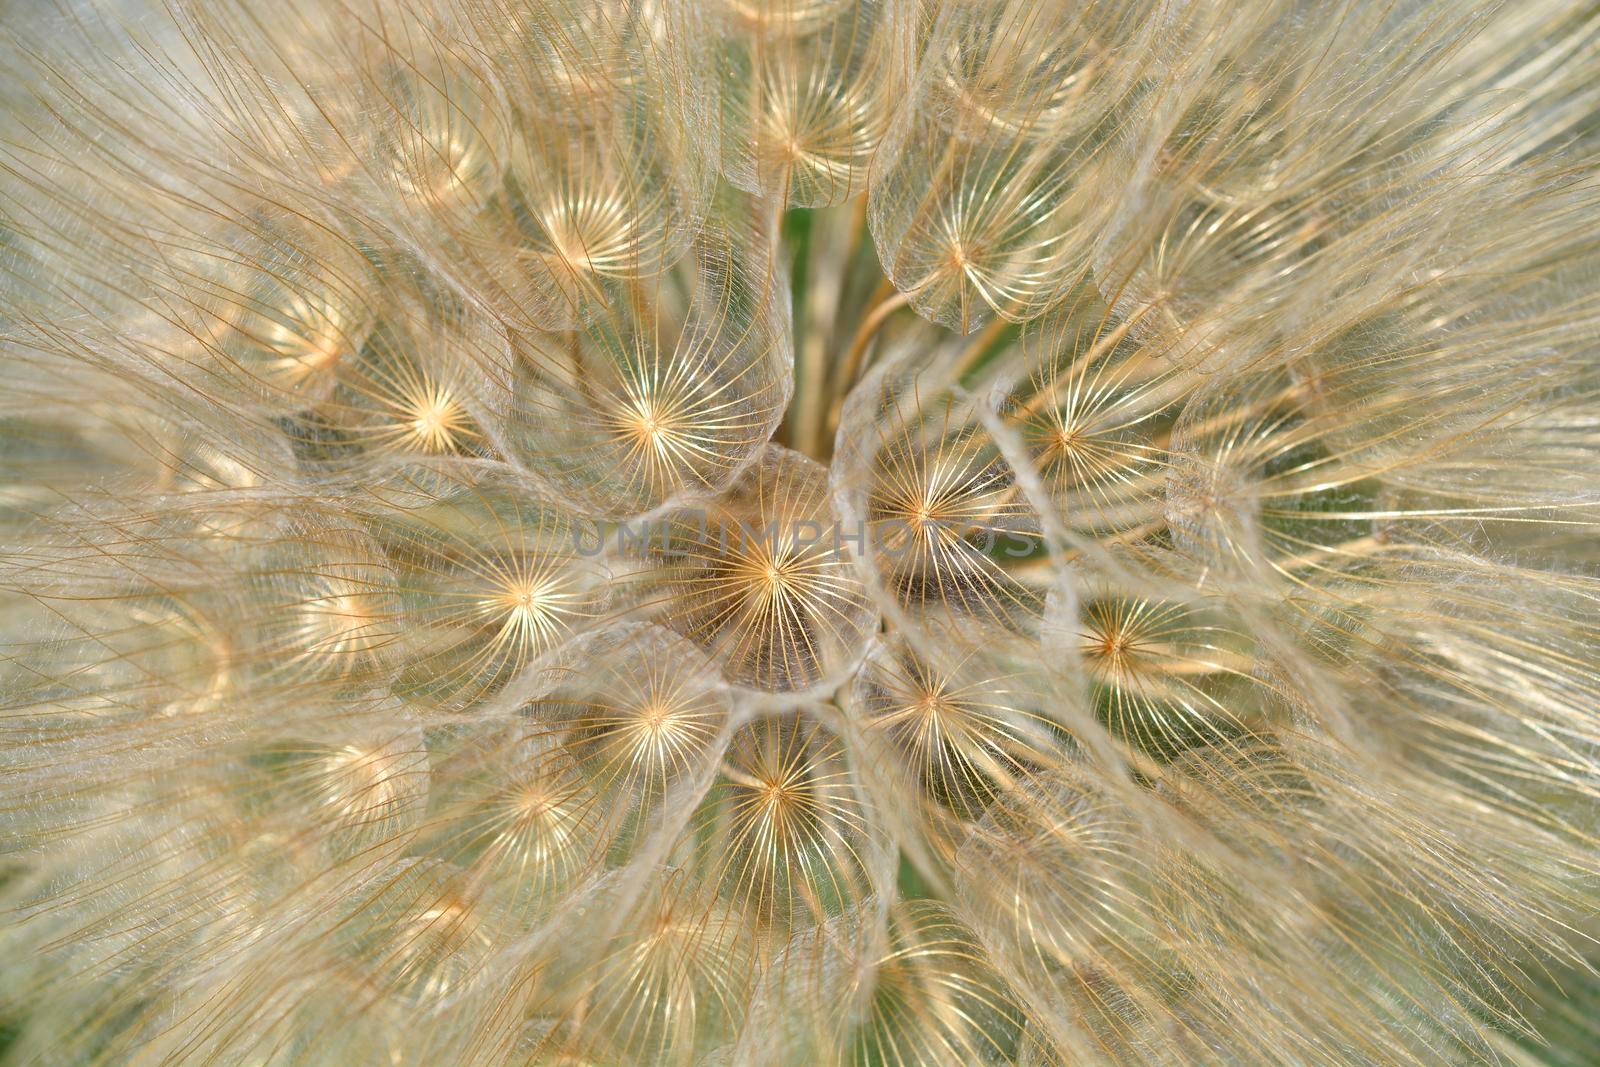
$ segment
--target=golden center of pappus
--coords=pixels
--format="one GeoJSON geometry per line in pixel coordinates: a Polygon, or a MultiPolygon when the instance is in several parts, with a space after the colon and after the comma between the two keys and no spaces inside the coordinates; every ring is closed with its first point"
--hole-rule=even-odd
{"type": "Polygon", "coordinates": [[[344,666],[352,666],[351,661],[372,653],[393,637],[390,613],[378,609],[373,595],[359,592],[334,592],[307,602],[300,607],[300,653],[306,657],[330,657],[344,666]]]}
{"type": "Polygon", "coordinates": [[[356,397],[349,412],[356,420],[352,436],[380,452],[415,453],[434,455],[457,454],[469,451],[484,438],[467,407],[461,391],[455,385],[418,364],[415,357],[384,344],[352,374],[346,384],[356,397]]]}
{"type": "Polygon", "coordinates": [[[818,685],[859,656],[874,616],[843,539],[828,519],[825,472],[816,462],[786,449],[768,446],[759,465],[745,473],[713,516],[690,506],[677,514],[652,554],[659,564],[650,577],[663,623],[712,652],[730,681],[772,691],[795,691],[818,685]]]}
{"type": "MultiPolygon", "coordinates": [[[[1159,643],[1181,629],[1182,608],[1135,600],[1092,603],[1085,611],[1080,639],[1082,653],[1091,672],[1104,676],[1133,676],[1154,665],[1146,662],[1159,643]]],[[[1168,666],[1176,668],[1176,661],[1168,666]]]]}
{"type": "MultiPolygon", "coordinates": [[[[639,231],[638,207],[620,192],[611,194],[589,182],[584,174],[564,176],[566,183],[535,206],[534,214],[543,239],[536,253],[570,271],[602,277],[623,277],[632,272],[648,249],[639,231]]],[[[608,180],[622,182],[627,179],[614,175],[608,180]]],[[[597,181],[607,182],[606,176],[596,176],[597,181]]]]}
{"type": "Polygon", "coordinates": [[[324,771],[326,785],[323,801],[344,823],[354,826],[370,824],[389,817],[412,798],[403,777],[407,773],[417,773],[412,754],[384,749],[372,749],[357,745],[347,745],[327,755],[324,771]]]}
{"type": "Polygon", "coordinates": [[[662,702],[650,702],[639,709],[633,747],[636,762],[648,765],[658,771],[662,771],[685,756],[692,743],[706,729],[696,721],[701,718],[693,708],[662,702]]]}
{"type": "Polygon", "coordinates": [[[999,466],[981,463],[958,447],[954,454],[893,456],[884,469],[873,501],[875,517],[886,525],[883,536],[888,547],[898,550],[909,541],[926,548],[952,545],[973,534],[985,532],[990,521],[1003,511],[1011,489],[999,466]]]}
{"type": "Polygon", "coordinates": [[[764,106],[758,120],[757,142],[763,159],[785,165],[806,167],[834,182],[844,182],[870,156],[875,140],[867,105],[836,87],[818,84],[799,77],[778,63],[768,72],[764,84],[764,106]]]}
{"type": "MultiPolygon", "coordinates": [[[[648,801],[679,772],[688,769],[715,735],[721,715],[712,684],[687,667],[680,647],[678,659],[630,659],[613,667],[596,692],[576,694],[576,707],[570,720],[589,766],[600,781],[642,791],[640,801],[648,801]]],[[[628,647],[630,657],[654,648],[628,647]]]]}
{"type": "Polygon", "coordinates": [[[1105,628],[1094,628],[1083,635],[1082,653],[1091,672],[1106,677],[1119,677],[1129,675],[1136,662],[1134,654],[1135,638],[1131,633],[1114,624],[1105,628]]]}
{"type": "Polygon", "coordinates": [[[620,410],[609,416],[612,434],[625,446],[627,460],[654,470],[674,467],[693,460],[694,438],[690,431],[692,424],[668,403],[646,396],[632,396],[625,399],[620,410]]]}
{"type": "Polygon", "coordinates": [[[1600,980],[1600,621],[1600,0],[25,0],[0,40],[0,1062],[836,1066],[1589,1063],[1600,980]]]}
{"type": "Polygon", "coordinates": [[[564,797],[552,796],[547,788],[533,787],[518,796],[513,800],[515,817],[512,825],[502,832],[499,842],[504,846],[516,841],[524,842],[531,851],[530,859],[536,862],[546,862],[570,849],[580,815],[568,808],[564,797]]]}
{"type": "Polygon", "coordinates": [[[674,713],[672,709],[657,703],[650,703],[641,708],[639,712],[639,719],[643,732],[653,740],[657,739],[670,728],[674,713]]]}
{"type": "Polygon", "coordinates": [[[952,710],[941,688],[924,692],[917,697],[911,706],[915,712],[924,722],[928,729],[936,733],[939,729],[941,721],[952,710]]]}
{"type": "Polygon", "coordinates": [[[421,395],[413,398],[398,411],[417,448],[424,451],[441,453],[458,450],[461,439],[466,434],[467,418],[465,410],[450,389],[430,384],[421,395]]]}
{"type": "Polygon", "coordinates": [[[729,569],[731,578],[743,588],[747,607],[767,618],[787,619],[803,608],[813,610],[823,607],[828,587],[823,554],[812,547],[800,545],[792,539],[741,538],[742,546],[734,552],[729,569]]]}
{"type": "Polygon", "coordinates": [[[1075,425],[1063,424],[1056,428],[1054,432],[1048,439],[1048,454],[1052,456],[1059,454],[1072,455],[1078,452],[1082,444],[1084,437],[1082,430],[1075,425]]]}
{"type": "Polygon", "coordinates": [[[262,316],[254,327],[241,327],[270,357],[265,366],[267,374],[288,389],[300,389],[313,379],[331,373],[342,358],[355,350],[346,313],[334,303],[297,293],[290,296],[278,315],[262,316]]]}
{"type": "Polygon", "coordinates": [[[509,646],[517,651],[542,650],[553,646],[570,627],[573,617],[579,613],[581,597],[570,588],[551,560],[541,566],[534,566],[499,577],[490,591],[479,599],[479,615],[498,627],[494,640],[495,646],[509,646]]]}

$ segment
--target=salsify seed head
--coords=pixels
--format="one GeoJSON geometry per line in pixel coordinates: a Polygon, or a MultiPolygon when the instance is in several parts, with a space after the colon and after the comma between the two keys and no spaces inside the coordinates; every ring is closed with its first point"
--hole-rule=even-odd
{"type": "Polygon", "coordinates": [[[1100,0],[20,0],[0,30],[0,1063],[1041,1066],[1049,1065],[1590,1063],[1600,988],[1600,552],[1600,13],[1559,0],[1100,0]]]}

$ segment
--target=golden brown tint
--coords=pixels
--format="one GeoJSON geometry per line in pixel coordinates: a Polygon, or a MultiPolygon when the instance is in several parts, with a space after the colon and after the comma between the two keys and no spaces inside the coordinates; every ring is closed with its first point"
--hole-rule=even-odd
{"type": "Polygon", "coordinates": [[[507,1065],[511,1067],[1176,1067],[1577,1066],[1594,1061],[1600,895],[1600,539],[1600,10],[1555,0],[12,0],[0,22],[0,1064],[507,1065]]]}

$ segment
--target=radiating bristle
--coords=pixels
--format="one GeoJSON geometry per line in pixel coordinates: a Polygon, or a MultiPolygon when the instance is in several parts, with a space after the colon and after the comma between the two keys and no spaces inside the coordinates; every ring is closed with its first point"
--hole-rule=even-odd
{"type": "Polygon", "coordinates": [[[1595,1059],[1600,882],[1600,12],[1559,0],[17,0],[0,27],[0,1063],[844,1067],[1579,1065],[1595,1059]]]}
{"type": "Polygon", "coordinates": [[[831,527],[825,472],[813,459],[769,445],[713,509],[677,512],[656,527],[644,549],[648,563],[642,577],[661,622],[713,654],[729,681],[762,690],[782,692],[809,690],[838,680],[858,659],[875,616],[837,529],[831,527]]]}

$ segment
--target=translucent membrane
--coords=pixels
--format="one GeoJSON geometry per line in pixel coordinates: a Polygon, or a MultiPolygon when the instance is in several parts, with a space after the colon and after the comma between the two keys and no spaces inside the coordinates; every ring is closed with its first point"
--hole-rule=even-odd
{"type": "Polygon", "coordinates": [[[1075,762],[1077,745],[1055,704],[1064,698],[1048,678],[1023,663],[1011,662],[980,647],[941,647],[938,660],[922,656],[903,640],[891,640],[875,650],[856,679],[849,707],[869,773],[863,776],[871,789],[880,790],[879,805],[906,821],[905,829],[919,855],[924,844],[932,853],[921,858],[951,860],[951,850],[967,835],[967,823],[1041,767],[1056,768],[1075,762]]]}
{"type": "Polygon", "coordinates": [[[950,354],[926,361],[913,343],[886,361],[852,396],[842,418],[833,476],[846,524],[859,524],[867,533],[861,558],[870,582],[898,611],[897,624],[921,626],[958,644],[981,642],[984,636],[1026,636],[1037,632],[1050,582],[1048,544],[1039,514],[985,420],[992,419],[991,405],[950,382],[950,354]]]}
{"type": "Polygon", "coordinates": [[[323,852],[331,862],[365,866],[396,856],[415,836],[426,810],[430,777],[429,757],[422,734],[394,714],[400,709],[391,703],[360,724],[307,724],[299,738],[286,738],[261,745],[250,757],[257,771],[252,800],[279,809],[280,816],[306,824],[297,846],[323,852]],[[380,716],[392,718],[382,725],[380,716]]]}
{"type": "Polygon", "coordinates": [[[227,235],[228,244],[215,250],[204,276],[173,279],[176,284],[187,283],[209,315],[195,355],[209,362],[210,374],[276,413],[297,410],[329,398],[341,367],[353,362],[369,336],[379,311],[376,284],[363,259],[352,249],[322,240],[319,234],[287,223],[288,230],[270,224],[227,235]]]}
{"type": "Polygon", "coordinates": [[[445,864],[415,858],[400,861],[380,873],[366,893],[358,894],[341,926],[341,939],[353,961],[369,971],[384,975],[384,989],[395,997],[429,1008],[458,995],[480,977],[481,969],[497,940],[494,911],[465,888],[461,871],[445,864]]]}
{"type": "Polygon", "coordinates": [[[792,0],[723,0],[716,6],[722,31],[716,47],[722,82],[723,174],[736,185],[790,207],[823,207],[864,192],[868,168],[903,94],[909,76],[910,30],[903,3],[873,1],[845,4],[796,2],[792,0]]]}
{"type": "Polygon", "coordinates": [[[597,963],[568,972],[569,961],[556,961],[530,998],[539,1019],[526,1038],[530,1054],[555,1061],[644,1062],[685,1065],[699,1062],[736,1032],[743,1021],[756,969],[742,917],[705,892],[678,867],[649,869],[637,893],[628,893],[612,882],[594,887],[596,906],[579,917],[579,930],[603,944],[597,963]]]}
{"type": "MultiPolygon", "coordinates": [[[[104,706],[109,714],[99,722],[79,717],[78,726],[91,732],[117,728],[188,729],[176,720],[199,720],[218,713],[227,722],[244,691],[272,706],[286,693],[357,692],[384,684],[396,669],[391,649],[400,626],[393,574],[382,552],[359,528],[314,509],[234,499],[216,511],[195,504],[160,517],[107,509],[100,514],[68,510],[40,521],[33,531],[60,539],[56,546],[8,556],[8,586],[49,623],[36,635],[19,634],[19,663],[71,648],[85,660],[78,682],[59,693],[65,706],[104,706]]],[[[24,684],[13,696],[26,700],[31,687],[24,684]]]]}
{"type": "Polygon", "coordinates": [[[814,717],[804,713],[783,713],[751,722],[737,730],[730,741],[717,778],[695,818],[694,838],[683,845],[707,884],[759,930],[764,941],[808,928],[850,909],[872,891],[871,873],[877,844],[868,805],[840,738],[814,717]]]}
{"type": "Polygon", "coordinates": [[[931,900],[900,901],[888,907],[874,899],[815,930],[792,939],[771,967],[753,1005],[751,1019],[737,1046],[736,1062],[757,1063],[787,1052],[810,1062],[855,1065],[890,1062],[927,1067],[949,1062],[1006,1063],[1017,1052],[1021,1019],[1007,989],[966,926],[946,908],[931,900]]]}
{"type": "Polygon", "coordinates": [[[461,865],[463,882],[526,927],[550,914],[573,888],[598,870],[618,828],[596,784],[563,742],[565,738],[535,721],[478,724],[461,732],[455,743],[440,748],[441,779],[449,783],[446,793],[439,797],[426,827],[428,852],[461,865]]]}
{"type": "Polygon", "coordinates": [[[782,279],[745,239],[749,233],[737,227],[703,232],[693,255],[676,269],[649,281],[601,280],[591,298],[594,314],[583,328],[560,334],[518,334],[512,339],[516,363],[503,401],[507,453],[574,506],[597,516],[625,518],[649,512],[673,500],[721,492],[758,455],[781,417],[791,391],[792,371],[788,305],[782,279]]]}
{"type": "Polygon", "coordinates": [[[1600,17],[1593,5],[1005,0],[418,0],[44,2],[0,31],[0,1043],[17,1062],[751,1065],[1404,1064],[1584,1057],[1534,1005],[1578,1015],[1593,979],[1600,690],[1596,383],[1600,17]]]}
{"type": "Polygon", "coordinates": [[[599,537],[539,498],[510,487],[465,488],[426,507],[378,511],[374,516],[377,537],[394,563],[401,601],[407,614],[405,668],[397,684],[402,693],[444,706],[470,703],[495,692],[604,615],[609,594],[609,575],[600,561],[585,555],[581,546],[595,543],[599,537]]]}
{"type": "MultiPolygon", "coordinates": [[[[1138,823],[1111,798],[1099,794],[1076,776],[1045,777],[1007,796],[976,826],[961,858],[957,886],[958,910],[970,917],[981,943],[1003,967],[1060,1056],[1090,1053],[1131,1056],[1147,1041],[1153,1051],[1163,1047],[1162,1027],[1173,1024],[1177,1011],[1166,1001],[1168,961],[1162,954],[1156,926],[1144,902],[1144,880],[1154,857],[1142,841],[1138,823]],[[1030,887],[1026,908],[1012,908],[1006,901],[1023,886],[1030,887]]],[[[1180,1049],[1186,1040],[1180,1026],[1171,1042],[1180,1049]]]]}
{"type": "Polygon", "coordinates": [[[489,206],[499,190],[510,152],[505,110],[489,84],[451,70],[416,65],[397,56],[380,65],[372,91],[391,111],[378,148],[378,177],[409,211],[435,216],[442,222],[466,222],[489,206]]]}
{"type": "Polygon", "coordinates": [[[395,572],[379,547],[362,529],[330,524],[295,524],[261,549],[246,580],[246,588],[260,606],[250,620],[253,633],[250,654],[264,663],[251,674],[270,684],[290,685],[301,679],[316,679],[357,689],[388,683],[399,668],[398,650],[404,627],[395,572]]]}
{"type": "Polygon", "coordinates": [[[1484,11],[1382,6],[1353,9],[1338,17],[1304,19],[1294,5],[1265,5],[1213,27],[1189,63],[1192,85],[1158,87],[1145,129],[1115,146],[1119,169],[1135,168],[1143,180],[1137,208],[1096,253],[1095,270],[1108,287],[1153,307],[1156,317],[1197,337],[1227,337],[1236,354],[1260,353],[1277,342],[1258,328],[1270,320],[1275,327],[1376,302],[1444,238],[1435,199],[1447,188],[1460,197],[1483,173],[1478,151],[1490,151],[1498,137],[1486,123],[1475,149],[1444,131],[1441,120],[1495,80],[1492,62],[1455,57],[1481,29],[1484,11]],[[1449,78],[1440,69],[1460,61],[1449,78]]]}
{"type": "Polygon", "coordinates": [[[1181,543],[1231,571],[1276,572],[1294,581],[1342,558],[1381,553],[1392,543],[1456,541],[1469,523],[1485,537],[1516,542],[1542,523],[1548,536],[1564,525],[1587,523],[1593,502],[1578,486],[1577,470],[1589,463],[1589,451],[1573,437],[1564,395],[1583,394],[1588,371],[1577,367],[1546,311],[1556,306],[1584,316],[1590,298],[1568,287],[1567,277],[1594,255],[1587,239],[1573,240],[1549,227],[1541,208],[1522,216],[1530,232],[1548,235],[1538,253],[1544,282],[1531,288],[1485,285],[1486,277],[1509,279],[1523,270],[1520,254],[1507,255],[1489,231],[1463,229],[1459,253],[1487,274],[1442,275],[1356,312],[1332,313],[1305,328],[1295,356],[1214,379],[1193,393],[1173,427],[1167,512],[1181,543]],[[1493,306],[1492,317],[1450,310],[1493,306]]]}
{"type": "Polygon", "coordinates": [[[687,641],[657,627],[625,626],[599,634],[577,654],[593,657],[594,669],[566,675],[533,709],[536,719],[550,729],[581,764],[590,783],[614,804],[615,815],[646,818],[682,786],[708,774],[726,741],[730,704],[713,665],[687,641]]]}
{"type": "Polygon", "coordinates": [[[886,274],[925,319],[967,333],[997,315],[1019,323],[1039,315],[1072,289],[1089,267],[1091,252],[1117,207],[1114,183],[1100,174],[1120,129],[1138,114],[1146,82],[1171,76],[1173,32],[1193,15],[1168,13],[1170,5],[1140,2],[1086,5],[1018,0],[995,4],[956,2],[939,7],[911,92],[875,161],[870,199],[872,233],[886,274]]]}
{"type": "Polygon", "coordinates": [[[824,469],[813,460],[776,446],[768,446],[723,498],[703,508],[674,512],[646,528],[646,598],[660,622],[704,648],[729,681],[761,690],[783,692],[811,689],[842,677],[860,657],[863,640],[874,624],[874,613],[851,562],[852,547],[832,517],[824,469]]]}
{"type": "Polygon", "coordinates": [[[597,288],[611,282],[633,282],[656,277],[687,255],[712,198],[718,143],[710,72],[703,55],[708,40],[698,8],[677,2],[551,0],[532,4],[463,0],[464,14],[505,95],[513,122],[503,186],[477,219],[454,229],[446,271],[474,297],[491,303],[517,328],[552,328],[584,323],[612,299],[597,288]]]}
{"type": "Polygon", "coordinates": [[[179,425],[139,405],[116,403],[80,403],[60,395],[15,396],[17,413],[6,418],[0,464],[6,483],[2,520],[19,534],[72,501],[94,508],[122,495],[173,500],[178,508],[187,507],[192,522],[221,527],[243,518],[218,501],[232,490],[259,489],[271,471],[284,472],[294,467],[288,441],[276,435],[259,438],[260,451],[249,459],[235,458],[235,449],[226,443],[186,434],[179,425]]]}
{"type": "Polygon", "coordinates": [[[1578,601],[1581,591],[1566,581],[1538,581],[1528,569],[1475,559],[1442,546],[1396,544],[1379,553],[1330,560],[1302,577],[1303,594],[1287,606],[1285,623],[1326,660],[1326,673],[1299,684],[1348,685],[1333,698],[1306,708],[1322,725],[1358,731],[1369,754],[1388,753],[1396,760],[1392,772],[1412,775],[1421,790],[1480,796],[1486,808],[1476,816],[1484,828],[1520,825],[1528,836],[1558,838],[1575,830],[1574,815],[1589,790],[1581,750],[1596,733],[1592,695],[1598,683],[1593,669],[1577,665],[1595,634],[1578,601]],[[1488,590],[1498,582],[1520,590],[1494,595],[1488,590]]]}

